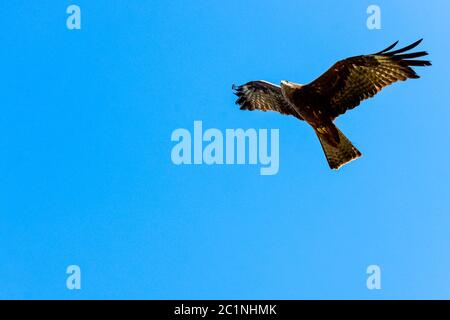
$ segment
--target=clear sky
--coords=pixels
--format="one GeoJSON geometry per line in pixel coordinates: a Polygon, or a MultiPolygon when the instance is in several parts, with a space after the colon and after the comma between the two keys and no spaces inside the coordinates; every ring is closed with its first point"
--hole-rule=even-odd
{"type": "Polygon", "coordinates": [[[113,1],[109,0],[39,1],[14,0],[0,2],[1,79],[0,162],[0,298],[81,299],[102,298],[190,299],[413,298],[450,298],[450,160],[449,15],[449,1],[264,1],[113,1]],[[276,83],[284,79],[306,84],[341,58],[379,51],[398,39],[403,46],[423,37],[419,50],[428,50],[434,66],[416,69],[423,78],[395,84],[336,121],[341,129],[364,155],[338,171],[329,170],[317,138],[308,126],[294,118],[272,113],[239,111],[230,86],[261,78],[276,83]],[[194,120],[202,120],[204,128],[274,128],[280,130],[280,167],[277,176],[260,176],[257,165],[176,166],[171,162],[172,132],[179,127],[192,130],[194,120]],[[382,269],[382,290],[366,289],[366,268],[374,263],[382,269]],[[66,29],[66,9],[71,3],[81,6],[81,30],[66,29]],[[66,289],[66,267],[75,264],[81,267],[81,290],[66,289]],[[382,30],[368,30],[366,8],[371,4],[380,5],[382,30]]]}

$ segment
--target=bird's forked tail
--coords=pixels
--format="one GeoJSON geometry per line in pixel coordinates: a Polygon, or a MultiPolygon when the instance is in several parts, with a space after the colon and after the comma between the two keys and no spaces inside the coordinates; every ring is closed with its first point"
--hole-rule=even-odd
{"type": "Polygon", "coordinates": [[[326,126],[314,129],[319,139],[329,165],[331,169],[338,169],[345,164],[360,157],[362,155],[358,149],[352,145],[352,144],[342,132],[332,123],[326,126]]]}

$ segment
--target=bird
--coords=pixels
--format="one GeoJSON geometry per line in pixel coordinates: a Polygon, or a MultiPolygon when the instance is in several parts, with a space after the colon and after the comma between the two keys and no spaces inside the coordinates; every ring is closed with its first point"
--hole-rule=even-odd
{"type": "Polygon", "coordinates": [[[396,82],[420,78],[412,67],[431,66],[431,61],[415,59],[429,54],[425,51],[407,52],[420,44],[423,38],[413,43],[400,49],[394,50],[399,41],[376,53],[350,57],[337,62],[315,80],[305,85],[284,80],[278,85],[262,80],[252,81],[239,86],[233,84],[232,89],[237,98],[236,103],[243,110],[250,110],[273,111],[286,115],[293,116],[309,124],[314,130],[320,142],[327,161],[330,168],[336,170],[353,160],[359,158],[362,154],[340,130],[334,123],[335,119],[347,111],[356,107],[364,100],[371,98],[384,88],[396,82]]]}

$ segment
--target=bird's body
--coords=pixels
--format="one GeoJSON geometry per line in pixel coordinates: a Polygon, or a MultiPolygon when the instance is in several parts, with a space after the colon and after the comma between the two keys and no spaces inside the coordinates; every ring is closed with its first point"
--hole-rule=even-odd
{"type": "Polygon", "coordinates": [[[252,81],[240,86],[233,86],[235,93],[239,98],[236,102],[244,110],[270,110],[295,117],[306,122],[313,127],[320,141],[329,165],[334,170],[362,155],[333,123],[338,116],[359,105],[362,100],[372,97],[384,87],[400,80],[404,81],[409,78],[420,78],[410,66],[427,66],[432,64],[428,61],[411,59],[427,55],[424,51],[420,52],[400,54],[417,46],[422,41],[420,40],[408,46],[395,51],[390,51],[398,42],[375,54],[352,57],[335,63],[328,71],[309,84],[303,85],[283,80],[280,86],[275,85],[265,81],[252,81]]]}

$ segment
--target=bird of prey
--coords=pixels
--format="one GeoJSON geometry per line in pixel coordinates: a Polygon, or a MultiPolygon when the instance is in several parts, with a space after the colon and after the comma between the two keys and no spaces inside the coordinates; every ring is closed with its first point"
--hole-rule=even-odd
{"type": "Polygon", "coordinates": [[[421,39],[403,48],[393,51],[398,41],[381,51],[373,54],[355,56],[337,62],[328,70],[309,84],[303,85],[283,80],[280,86],[264,81],[252,81],[240,86],[233,85],[232,89],[238,97],[236,102],[242,110],[251,110],[274,111],[287,115],[291,115],[306,122],[312,126],[319,139],[329,165],[331,169],[338,169],[345,164],[361,156],[360,152],[332,122],[339,116],[359,105],[361,101],[372,97],[383,88],[399,80],[420,78],[411,67],[431,65],[430,61],[414,59],[428,55],[425,51],[405,53],[417,46],[423,40],[421,39]]]}

